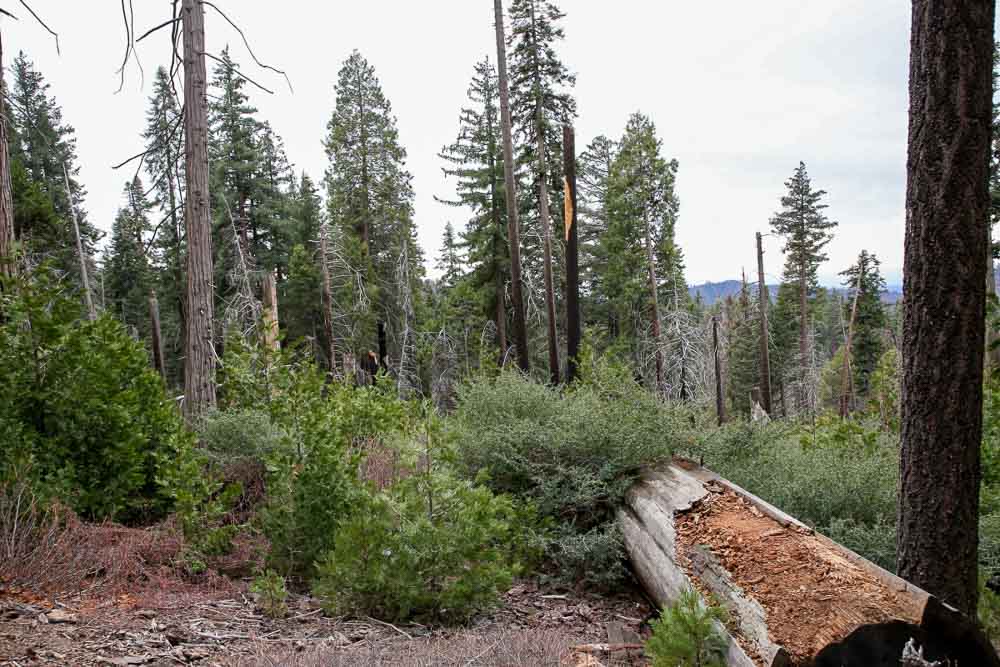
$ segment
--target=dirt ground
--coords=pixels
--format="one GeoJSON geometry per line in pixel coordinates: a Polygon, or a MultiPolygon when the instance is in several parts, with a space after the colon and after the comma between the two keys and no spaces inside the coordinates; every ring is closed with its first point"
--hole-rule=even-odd
{"type": "Polygon", "coordinates": [[[703,544],[731,575],[734,581],[746,594],[759,602],[766,612],[772,641],[786,649],[797,663],[807,664],[825,645],[841,640],[852,630],[860,625],[896,619],[910,620],[911,611],[905,601],[872,575],[831,549],[809,531],[784,526],[761,513],[747,501],[728,489],[719,489],[675,519],[680,551],[691,578],[690,554],[703,544]]]}
{"type": "Polygon", "coordinates": [[[161,586],[160,590],[102,598],[86,597],[43,599],[26,592],[0,589],[0,667],[22,667],[40,665],[148,665],[158,667],[189,664],[229,666],[274,665],[430,666],[459,665],[502,666],[565,665],[580,667],[648,665],[639,648],[606,651],[609,643],[620,646],[636,642],[651,609],[639,595],[608,598],[577,592],[541,588],[531,582],[520,582],[504,596],[501,607],[461,628],[437,629],[415,624],[391,625],[372,619],[328,618],[315,599],[301,595],[290,599],[288,617],[276,621],[264,617],[244,590],[161,586]]]}

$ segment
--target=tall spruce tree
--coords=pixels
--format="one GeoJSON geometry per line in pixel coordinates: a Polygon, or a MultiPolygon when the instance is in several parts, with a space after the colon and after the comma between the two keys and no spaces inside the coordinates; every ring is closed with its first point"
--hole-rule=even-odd
{"type": "Polygon", "coordinates": [[[886,283],[880,272],[881,260],[866,250],[862,250],[855,264],[840,273],[848,292],[848,297],[843,306],[845,319],[850,319],[852,309],[854,317],[850,355],[855,394],[861,398],[868,397],[871,378],[885,349],[884,343],[887,318],[880,296],[886,289],[886,283]],[[857,294],[857,308],[852,305],[857,294]]]}
{"type": "Polygon", "coordinates": [[[804,162],[800,162],[790,179],[785,182],[788,193],[781,198],[781,210],[775,213],[770,222],[772,231],[784,238],[785,244],[782,250],[787,257],[782,282],[795,285],[798,292],[798,360],[800,388],[800,400],[806,401],[806,375],[810,362],[809,299],[818,287],[817,268],[828,258],[823,250],[832,238],[831,230],[838,224],[828,219],[823,212],[828,206],[821,201],[826,191],[813,189],[804,162]]]}
{"type": "Polygon", "coordinates": [[[682,255],[674,242],[674,229],[678,208],[674,187],[678,165],[676,160],[666,160],[662,155],[662,147],[652,120],[637,112],[629,120],[611,171],[608,188],[609,228],[602,238],[600,254],[607,259],[605,273],[600,289],[609,305],[615,329],[628,335],[631,340],[627,343],[640,367],[645,364],[639,348],[646,331],[651,331],[648,338],[655,360],[657,390],[665,388],[660,303],[661,291],[669,290],[672,300],[683,281],[682,255]]]}
{"type": "Polygon", "coordinates": [[[402,346],[400,323],[405,319],[405,301],[422,275],[422,268],[412,220],[413,194],[410,174],[405,167],[406,153],[399,141],[395,117],[372,66],[355,50],[339,71],[336,87],[336,105],[329,123],[325,146],[330,163],[326,176],[330,220],[339,228],[334,238],[339,241],[348,274],[339,279],[340,302],[347,305],[350,331],[345,332],[348,345],[357,355],[376,348],[378,328],[395,325],[390,333],[398,354],[402,346]],[[397,277],[400,260],[407,264],[405,285],[397,277]]]}
{"type": "Polygon", "coordinates": [[[580,263],[580,276],[582,308],[586,324],[590,326],[606,326],[609,338],[615,335],[614,322],[605,291],[600,288],[607,258],[602,255],[602,238],[609,228],[608,191],[611,169],[618,151],[617,142],[602,135],[595,138],[578,157],[579,210],[578,214],[580,263]]]}
{"type": "Polygon", "coordinates": [[[444,169],[445,175],[456,179],[456,199],[438,199],[447,204],[469,209],[472,213],[461,236],[470,268],[469,287],[474,290],[483,317],[492,320],[496,328],[498,345],[502,356],[507,348],[507,311],[505,295],[509,272],[508,222],[504,202],[504,170],[499,104],[499,91],[496,71],[488,58],[477,64],[468,91],[468,106],[461,109],[458,135],[455,142],[443,148],[439,155],[448,164],[444,169]]]}
{"type": "Polygon", "coordinates": [[[447,222],[442,237],[442,244],[441,251],[436,263],[436,267],[441,273],[441,283],[448,288],[454,288],[462,276],[462,259],[453,226],[451,222],[447,222]]]}
{"type": "Polygon", "coordinates": [[[124,204],[120,207],[112,228],[110,244],[106,254],[104,269],[104,286],[106,297],[106,309],[135,331],[142,338],[147,338],[149,333],[149,320],[148,299],[154,284],[151,264],[148,255],[149,243],[152,227],[149,217],[150,206],[145,197],[142,182],[137,178],[126,184],[124,190],[124,204]]]}

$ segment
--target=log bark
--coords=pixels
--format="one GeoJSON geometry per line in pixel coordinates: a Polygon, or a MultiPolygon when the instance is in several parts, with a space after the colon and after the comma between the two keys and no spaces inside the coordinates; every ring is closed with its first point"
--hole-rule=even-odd
{"type": "Polygon", "coordinates": [[[204,5],[196,0],[183,0],[181,13],[183,38],[184,87],[185,175],[186,181],[185,216],[187,243],[187,312],[184,413],[188,423],[195,423],[216,405],[214,333],[214,297],[208,162],[207,85],[205,58],[204,5]]]}
{"type": "MultiPolygon", "coordinates": [[[[634,571],[652,599],[660,606],[670,605],[689,586],[710,594],[729,612],[728,628],[716,626],[728,639],[727,665],[779,667],[792,664],[793,655],[774,639],[779,634],[776,620],[754,596],[754,587],[746,584],[748,572],[731,573],[708,545],[684,543],[677,532],[678,516],[693,512],[704,513],[703,505],[713,494],[734,493],[755,517],[776,527],[775,533],[788,533],[808,542],[804,551],[815,554],[823,568],[842,561],[835,575],[837,583],[844,572],[852,572],[881,591],[879,600],[892,600],[889,608],[861,603],[850,609],[826,608],[824,618],[814,619],[817,650],[808,658],[818,665],[865,665],[869,667],[896,665],[903,646],[901,642],[893,662],[838,661],[870,646],[875,639],[895,650],[894,637],[886,638],[887,629],[902,627],[913,636],[937,637],[936,649],[950,656],[962,656],[964,664],[1000,665],[1000,661],[976,625],[962,614],[943,605],[925,591],[879,567],[821,535],[779,509],[694,463],[679,462],[646,472],[627,494],[625,506],[618,511],[618,522],[634,571]]],[[[782,584],[772,577],[764,583],[772,593],[782,584]]],[[[808,597],[811,591],[795,589],[787,594],[808,597]]]]}
{"type": "Polygon", "coordinates": [[[511,273],[511,301],[513,308],[513,334],[519,366],[524,373],[530,371],[530,359],[527,338],[526,318],[524,306],[520,254],[520,235],[515,180],[510,106],[502,0],[494,0],[495,27],[497,51],[503,145],[506,203],[508,218],[508,237],[510,249],[511,273]]]}
{"type": "Polygon", "coordinates": [[[993,31],[995,7],[994,0],[914,0],[912,7],[909,140],[904,281],[905,304],[903,325],[901,402],[902,410],[897,548],[899,574],[974,617],[978,598],[978,535],[985,300],[986,250],[990,197],[988,185],[992,108],[993,31]]]}

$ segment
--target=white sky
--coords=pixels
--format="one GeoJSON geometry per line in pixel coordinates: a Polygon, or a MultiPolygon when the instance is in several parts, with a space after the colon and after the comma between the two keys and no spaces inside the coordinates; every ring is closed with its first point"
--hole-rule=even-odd
{"type": "MultiPolygon", "coordinates": [[[[879,255],[890,283],[898,282],[903,252],[909,20],[910,3],[904,0],[779,0],[702,3],[676,0],[562,0],[567,38],[558,51],[578,77],[578,151],[599,133],[619,137],[629,114],[639,109],[652,117],[663,140],[665,156],[679,159],[680,217],[676,233],[686,255],[688,282],[731,279],[754,266],[754,231],[765,231],[791,172],[804,159],[816,186],[828,191],[829,216],[841,223],[821,274],[828,283],[865,248],[879,255]]],[[[396,114],[416,192],[416,224],[429,260],[435,257],[445,220],[463,226],[462,212],[436,203],[433,195],[452,196],[453,184],[442,177],[437,151],[456,136],[458,116],[475,63],[487,54],[495,58],[490,0],[374,0],[355,2],[215,0],[246,32],[259,58],[289,72],[295,91],[291,94],[279,76],[253,68],[237,34],[207,6],[207,50],[217,54],[227,42],[243,70],[275,91],[273,96],[249,88],[253,103],[283,137],[292,163],[320,181],[327,161],[321,144],[334,103],[333,84],[343,61],[355,47],[374,65],[396,114]]],[[[139,51],[147,76],[144,89],[135,65],[128,68],[125,89],[116,95],[124,38],[120,4],[114,0],[32,0],[32,6],[61,36],[62,56],[57,56],[52,40],[14,0],[0,0],[22,20],[3,19],[4,64],[8,65],[19,49],[25,50],[50,83],[68,121],[75,126],[90,219],[102,229],[110,228],[127,175],[109,166],[139,151],[154,67],[170,62],[167,29],[140,44],[139,51]]],[[[134,0],[139,34],[169,17],[170,0],[134,0]]],[[[768,280],[777,280],[781,270],[780,241],[766,238],[768,280]]]]}

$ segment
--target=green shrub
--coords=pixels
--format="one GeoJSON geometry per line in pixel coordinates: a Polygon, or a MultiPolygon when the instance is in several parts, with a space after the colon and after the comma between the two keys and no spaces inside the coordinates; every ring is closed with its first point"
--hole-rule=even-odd
{"type": "Polygon", "coordinates": [[[286,603],[288,594],[284,578],[273,570],[269,569],[256,577],[251,585],[250,590],[256,597],[257,604],[267,617],[274,619],[283,618],[287,613],[287,607],[286,603]]]}
{"type": "Polygon", "coordinates": [[[277,454],[285,441],[286,435],[283,429],[273,424],[269,415],[261,410],[253,409],[235,409],[233,410],[212,412],[204,418],[199,426],[198,433],[199,442],[204,451],[220,462],[228,462],[245,458],[263,461],[277,454]]]}
{"type": "Polygon", "coordinates": [[[717,624],[726,622],[727,616],[725,610],[713,604],[704,605],[700,595],[695,589],[687,588],[673,605],[664,609],[660,617],[652,625],[652,633],[646,644],[646,651],[652,659],[652,667],[725,667],[728,641],[717,624]]]}
{"type": "Polygon", "coordinates": [[[106,314],[91,322],[81,318],[79,302],[42,268],[12,285],[13,289],[0,296],[4,319],[0,332],[0,428],[5,447],[0,447],[0,466],[9,465],[11,455],[31,458],[40,483],[49,487],[79,514],[89,519],[111,519],[128,522],[147,521],[163,516],[171,507],[173,492],[163,484],[175,467],[187,465],[193,455],[193,443],[172,401],[167,398],[160,377],[150,369],[148,355],[142,344],[132,339],[121,324],[106,314]],[[6,446],[12,437],[17,446],[6,446]]]}
{"type": "Polygon", "coordinates": [[[499,595],[508,588],[519,569],[519,545],[523,544],[522,525],[532,521],[506,496],[496,496],[486,487],[457,478],[449,469],[447,452],[441,445],[427,446],[417,472],[384,492],[368,495],[336,532],[333,549],[320,561],[314,591],[332,612],[339,614],[366,614],[390,620],[406,620],[414,617],[449,621],[462,620],[495,603],[499,595]]]}
{"type": "Polygon", "coordinates": [[[609,539],[614,513],[642,466],[669,459],[673,449],[687,446],[690,434],[688,415],[668,408],[641,387],[623,370],[607,364],[588,371],[587,379],[564,392],[536,383],[510,370],[493,379],[483,377],[460,388],[457,411],[452,421],[462,464],[470,477],[484,469],[489,475],[489,486],[498,493],[509,493],[536,506],[540,514],[553,520],[559,529],[545,551],[555,571],[572,581],[607,582],[622,573],[620,568],[607,568],[607,563],[623,556],[622,548],[609,539]],[[577,556],[599,546],[614,549],[615,556],[604,554],[581,574],[580,567],[586,563],[577,556]]]}

